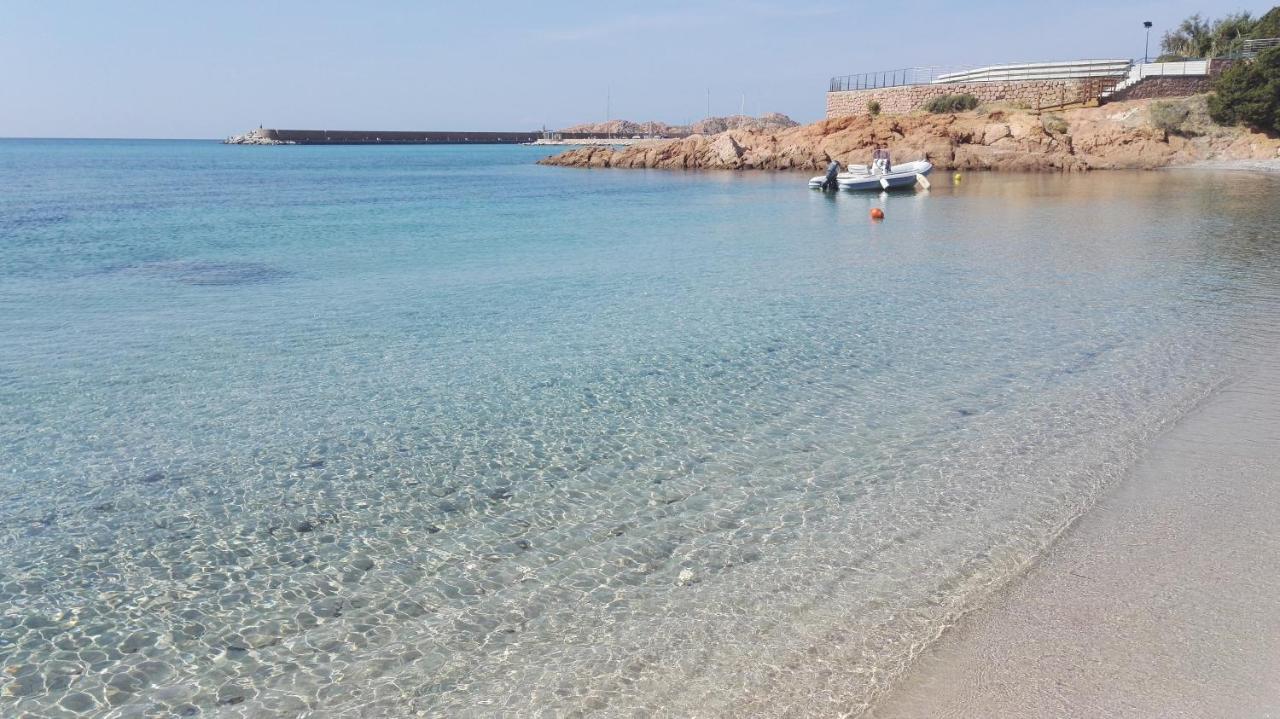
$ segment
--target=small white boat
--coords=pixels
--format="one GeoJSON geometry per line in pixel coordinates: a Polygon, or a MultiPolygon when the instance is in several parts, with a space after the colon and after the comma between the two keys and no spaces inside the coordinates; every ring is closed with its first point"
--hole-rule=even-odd
{"type": "MultiPolygon", "coordinates": [[[[891,162],[888,150],[879,149],[874,151],[872,165],[849,165],[847,171],[839,173],[836,178],[838,186],[842,189],[853,190],[884,190],[914,186],[917,182],[927,189],[930,185],[926,177],[934,169],[930,162],[922,160],[895,165],[891,162]]],[[[809,181],[809,188],[821,189],[826,181],[825,176],[816,176],[809,181]]]]}

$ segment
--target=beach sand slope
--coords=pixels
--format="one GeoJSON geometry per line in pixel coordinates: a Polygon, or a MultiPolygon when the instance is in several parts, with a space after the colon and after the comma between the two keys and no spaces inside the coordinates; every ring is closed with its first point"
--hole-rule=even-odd
{"type": "Polygon", "coordinates": [[[1224,390],[1158,440],[1133,475],[1080,521],[1029,574],[951,630],[870,714],[878,719],[924,717],[1280,717],[1280,367],[1272,367],[1224,390]]]}

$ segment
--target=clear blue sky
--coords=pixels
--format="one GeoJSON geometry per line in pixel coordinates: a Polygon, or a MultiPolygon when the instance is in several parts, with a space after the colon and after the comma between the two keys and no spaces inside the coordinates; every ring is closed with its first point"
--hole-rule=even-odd
{"type": "Polygon", "coordinates": [[[264,2],[0,0],[0,136],[89,137],[219,137],[257,126],[332,129],[523,129],[605,119],[607,93],[614,118],[683,122],[705,116],[708,87],[713,115],[736,113],[745,94],[747,112],[780,111],[806,122],[820,118],[828,76],[909,66],[1142,56],[1142,20],[1153,20],[1153,49],[1163,30],[1196,11],[1215,17],[1233,11],[1265,12],[1272,2],[1066,0],[1057,2],[798,0],[583,2],[292,1],[264,2]]]}

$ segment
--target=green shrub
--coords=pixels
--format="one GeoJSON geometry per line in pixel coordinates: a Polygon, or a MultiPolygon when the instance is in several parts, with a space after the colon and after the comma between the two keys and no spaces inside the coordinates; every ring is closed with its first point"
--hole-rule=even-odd
{"type": "Polygon", "coordinates": [[[1183,134],[1185,125],[1190,113],[1190,109],[1185,103],[1174,101],[1159,101],[1151,104],[1149,110],[1151,125],[1167,134],[1183,134]]]}
{"type": "Polygon", "coordinates": [[[1267,38],[1280,37],[1280,5],[1273,8],[1260,18],[1253,27],[1250,37],[1256,39],[1263,39],[1267,38]]]}
{"type": "Polygon", "coordinates": [[[1058,115],[1047,115],[1042,118],[1042,125],[1046,131],[1055,134],[1065,134],[1069,129],[1069,125],[1065,119],[1058,115]]]}
{"type": "Polygon", "coordinates": [[[1237,62],[1220,75],[1213,85],[1213,93],[1208,100],[1209,115],[1215,122],[1225,125],[1243,124],[1268,132],[1280,132],[1280,46],[1259,54],[1253,61],[1237,62]]]}
{"type": "Polygon", "coordinates": [[[934,114],[961,112],[974,109],[979,105],[977,98],[971,94],[965,94],[945,95],[933,98],[926,103],[922,109],[934,114]]]}
{"type": "Polygon", "coordinates": [[[871,116],[878,116],[882,110],[881,105],[877,100],[872,100],[867,103],[867,110],[871,116]]]}

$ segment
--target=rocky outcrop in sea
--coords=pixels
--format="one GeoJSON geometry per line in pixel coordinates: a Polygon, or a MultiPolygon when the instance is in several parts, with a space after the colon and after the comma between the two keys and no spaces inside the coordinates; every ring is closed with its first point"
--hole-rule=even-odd
{"type": "Polygon", "coordinates": [[[295,144],[294,142],[278,140],[269,137],[264,130],[260,128],[236,135],[233,135],[223,140],[223,144],[262,145],[280,145],[295,144]]]}
{"type": "Polygon", "coordinates": [[[584,147],[544,159],[541,164],[577,167],[768,170],[821,170],[833,159],[843,164],[868,162],[873,148],[887,147],[898,161],[929,159],[938,169],[1044,170],[1145,169],[1210,161],[1273,160],[1280,156],[1280,140],[1243,128],[1217,126],[1208,121],[1202,97],[1185,100],[1190,112],[1186,124],[1173,133],[1151,123],[1150,101],[1140,100],[1042,115],[1011,109],[988,109],[964,113],[874,117],[867,115],[838,118],[780,130],[733,129],[715,134],[697,134],[678,139],[638,142],[626,147],[584,147]]]}

